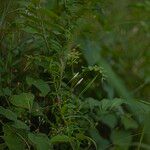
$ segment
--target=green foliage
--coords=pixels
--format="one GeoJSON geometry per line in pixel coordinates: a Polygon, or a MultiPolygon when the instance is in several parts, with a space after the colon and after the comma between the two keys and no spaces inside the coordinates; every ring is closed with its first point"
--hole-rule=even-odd
{"type": "Polygon", "coordinates": [[[55,143],[64,142],[69,142],[70,140],[70,138],[68,136],[64,135],[58,135],[51,138],[51,143],[55,143]]]}
{"type": "Polygon", "coordinates": [[[33,85],[38,89],[40,90],[41,94],[41,96],[45,96],[44,97],[49,93],[50,89],[48,84],[42,80],[38,79],[39,80],[36,80],[30,77],[27,77],[26,79],[29,86],[33,85]]]}
{"type": "Polygon", "coordinates": [[[6,118],[10,120],[15,121],[17,120],[17,115],[10,110],[8,109],[6,109],[0,106],[0,114],[4,116],[6,118]]]}
{"type": "Polygon", "coordinates": [[[45,135],[43,134],[35,134],[29,133],[28,136],[29,139],[33,144],[36,148],[38,150],[43,150],[41,149],[50,150],[51,149],[50,142],[49,138],[45,135]]]}
{"type": "Polygon", "coordinates": [[[15,106],[28,109],[31,110],[33,104],[34,96],[33,94],[29,93],[22,93],[18,95],[13,95],[11,99],[10,100],[11,103],[15,106]]]}
{"type": "Polygon", "coordinates": [[[22,135],[14,129],[9,126],[4,126],[3,128],[4,136],[5,137],[3,137],[6,143],[6,144],[10,150],[14,150],[18,149],[25,150],[25,143],[23,135],[23,132],[22,135]]]}
{"type": "Polygon", "coordinates": [[[132,138],[130,132],[126,131],[120,131],[122,130],[118,131],[114,130],[112,133],[111,138],[113,142],[117,147],[121,147],[121,149],[128,149],[129,146],[131,142],[132,138]]]}
{"type": "Polygon", "coordinates": [[[81,0],[33,0],[29,1],[25,0],[0,0],[0,105],[0,121],[2,128],[0,128],[0,149],[21,150],[29,150],[33,149],[42,150],[99,150],[112,149],[116,150],[141,149],[150,149],[149,142],[150,137],[149,130],[150,125],[149,120],[150,113],[149,90],[150,78],[149,63],[150,53],[149,49],[150,25],[150,4],[149,0],[104,0],[81,0]]]}

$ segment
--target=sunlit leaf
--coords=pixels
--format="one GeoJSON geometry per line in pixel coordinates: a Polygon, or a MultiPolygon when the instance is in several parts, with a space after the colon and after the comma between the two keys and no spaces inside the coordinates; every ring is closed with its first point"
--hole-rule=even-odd
{"type": "Polygon", "coordinates": [[[16,106],[19,107],[25,108],[30,110],[32,108],[34,97],[34,95],[30,93],[22,93],[18,95],[13,95],[11,99],[10,100],[11,103],[16,106]]]}
{"type": "Polygon", "coordinates": [[[68,136],[64,135],[57,135],[53,137],[52,137],[50,141],[52,142],[50,143],[58,143],[61,142],[59,143],[64,142],[70,142],[70,138],[68,136]]]}

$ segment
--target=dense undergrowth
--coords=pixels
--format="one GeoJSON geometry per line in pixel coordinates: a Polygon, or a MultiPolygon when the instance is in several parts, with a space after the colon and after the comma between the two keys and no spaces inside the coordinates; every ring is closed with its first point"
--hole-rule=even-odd
{"type": "Polygon", "coordinates": [[[150,29],[150,0],[44,0],[0,0],[0,106],[0,149],[5,150],[30,150],[34,149],[41,150],[121,150],[135,149],[140,150],[150,149],[150,118],[149,87],[150,75],[149,64],[150,53],[149,49],[150,29]]]}

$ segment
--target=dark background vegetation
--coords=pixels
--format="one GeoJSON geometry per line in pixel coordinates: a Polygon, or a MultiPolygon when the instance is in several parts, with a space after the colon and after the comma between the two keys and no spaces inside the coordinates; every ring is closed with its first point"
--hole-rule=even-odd
{"type": "Polygon", "coordinates": [[[5,150],[73,150],[139,150],[150,150],[150,84],[150,49],[150,0],[0,0],[0,106],[0,149],[5,150]]]}

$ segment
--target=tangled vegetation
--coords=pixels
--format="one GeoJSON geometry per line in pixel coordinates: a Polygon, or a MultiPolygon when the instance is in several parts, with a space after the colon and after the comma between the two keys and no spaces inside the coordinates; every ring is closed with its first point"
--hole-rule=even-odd
{"type": "Polygon", "coordinates": [[[150,104],[149,100],[150,96],[150,71],[149,67],[150,63],[150,45],[149,41],[150,37],[150,0],[0,0],[0,106],[0,149],[5,150],[111,150],[150,150],[150,104]]]}

